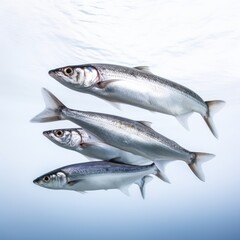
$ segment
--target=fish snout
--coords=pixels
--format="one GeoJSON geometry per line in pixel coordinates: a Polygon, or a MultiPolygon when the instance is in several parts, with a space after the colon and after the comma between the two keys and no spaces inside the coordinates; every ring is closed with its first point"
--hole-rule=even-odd
{"type": "Polygon", "coordinates": [[[45,137],[49,138],[49,133],[50,135],[51,131],[43,131],[43,133],[42,133],[45,137]]]}
{"type": "Polygon", "coordinates": [[[33,179],[33,183],[37,185],[39,185],[39,179],[38,178],[34,180],[33,179]]]}
{"type": "Polygon", "coordinates": [[[54,75],[55,77],[55,70],[49,70],[48,74],[53,77],[54,75]]]}

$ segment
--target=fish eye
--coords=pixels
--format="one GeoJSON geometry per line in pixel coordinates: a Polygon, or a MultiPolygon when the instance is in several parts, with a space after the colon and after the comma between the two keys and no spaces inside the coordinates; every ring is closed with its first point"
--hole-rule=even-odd
{"type": "Polygon", "coordinates": [[[66,67],[66,69],[65,67],[63,71],[66,76],[71,76],[73,73],[73,69],[70,67],[66,67]]]}
{"type": "Polygon", "coordinates": [[[49,176],[45,176],[43,179],[44,182],[49,182],[50,181],[50,177],[49,176]]]}
{"type": "Polygon", "coordinates": [[[58,137],[62,137],[64,133],[63,132],[62,130],[59,130],[55,131],[55,136],[58,137]]]}

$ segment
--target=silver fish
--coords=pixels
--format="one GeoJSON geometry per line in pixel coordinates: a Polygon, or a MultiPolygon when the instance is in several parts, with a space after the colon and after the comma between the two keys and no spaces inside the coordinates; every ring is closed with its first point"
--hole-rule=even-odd
{"type": "Polygon", "coordinates": [[[139,185],[141,193],[143,198],[145,197],[145,183],[152,179],[151,174],[159,177],[159,171],[155,165],[153,164],[145,166],[138,166],[115,163],[102,161],[98,161],[94,162],[91,162],[75,164],[59,168],[43,175],[32,181],[39,186],[51,189],[66,190],[72,190],[80,192],[90,191],[94,190],[98,190],[119,189],[124,193],[128,195],[128,188],[131,184],[135,183],[139,185]]]}
{"type": "Polygon", "coordinates": [[[82,128],[72,128],[70,129],[59,129],[44,131],[43,135],[56,144],[67,149],[71,150],[76,151],[90,158],[97,159],[105,160],[109,160],[122,163],[136,165],[148,165],[152,163],[152,161],[145,158],[141,156],[132,154],[132,153],[124,151],[118,148],[109,145],[103,142],[97,138],[91,133],[87,131],[82,128]]]}
{"type": "Polygon", "coordinates": [[[181,85],[176,83],[152,74],[148,68],[141,66],[133,68],[115,65],[105,64],[85,64],[87,65],[66,66],[66,67],[54,69],[49,71],[50,76],[69,88],[78,91],[91,94],[114,103],[123,103],[132,105],[153,111],[175,116],[184,127],[188,129],[187,118],[194,112],[199,113],[204,119],[216,139],[218,135],[211,116],[217,111],[224,105],[224,101],[217,100],[204,102],[204,100],[193,91],[181,85]]]}
{"type": "MultiPolygon", "coordinates": [[[[161,160],[181,160],[185,161],[198,178],[204,181],[204,176],[201,170],[201,163],[215,156],[211,154],[191,152],[183,148],[175,142],[158,133],[151,128],[148,123],[136,121],[121,117],[112,115],[92,112],[79,111],[68,108],[50,92],[44,88],[42,91],[46,106],[45,110],[44,110],[30,121],[35,122],[46,122],[62,120],[69,120],[83,127],[89,131],[92,132],[105,143],[131,153],[144,157],[153,161],[161,170],[161,160]]],[[[161,179],[168,181],[163,175],[161,179]]]]}

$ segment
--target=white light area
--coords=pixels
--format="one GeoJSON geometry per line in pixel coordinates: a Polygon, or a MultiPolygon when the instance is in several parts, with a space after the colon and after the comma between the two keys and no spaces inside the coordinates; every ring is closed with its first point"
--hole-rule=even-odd
{"type": "Polygon", "coordinates": [[[239,122],[240,116],[240,72],[239,67],[240,45],[240,2],[232,0],[190,1],[148,1],[144,0],[136,1],[46,1],[15,1],[1,1],[0,17],[1,75],[0,101],[1,113],[1,136],[0,140],[1,176],[1,199],[0,212],[8,220],[4,224],[11,226],[11,221],[19,222],[25,217],[24,223],[32,223],[33,229],[38,229],[40,223],[46,226],[48,222],[54,222],[62,227],[68,222],[66,229],[78,229],[77,220],[86,233],[91,223],[99,228],[107,223],[117,232],[116,226],[127,226],[127,222],[136,232],[153,221],[149,231],[159,224],[165,226],[171,223],[182,226],[182,218],[189,226],[192,217],[196,219],[210,219],[210,224],[221,219],[221,213],[226,213],[228,219],[239,210],[240,154],[238,149],[240,128],[239,122]],[[146,200],[142,200],[137,185],[130,187],[130,197],[127,197],[117,190],[91,192],[83,195],[68,191],[54,191],[38,187],[32,183],[35,178],[58,167],[88,160],[79,154],[56,146],[42,135],[42,131],[57,128],[73,127],[77,125],[67,121],[62,121],[42,124],[30,123],[30,119],[44,109],[44,102],[40,91],[42,87],[49,89],[66,105],[75,109],[113,114],[137,120],[151,121],[155,130],[175,141],[185,148],[193,151],[215,153],[216,157],[203,165],[206,183],[199,181],[184,162],[176,161],[166,166],[166,173],[172,183],[167,184],[155,178],[147,185],[146,200]],[[226,106],[213,117],[220,137],[218,141],[213,137],[200,115],[194,113],[189,119],[190,131],[185,130],[174,117],[151,112],[131,106],[122,105],[122,111],[117,110],[108,103],[93,96],[75,92],[61,85],[47,74],[50,69],[67,65],[91,63],[111,63],[128,66],[148,65],[155,74],[185,85],[195,91],[205,100],[223,99],[227,102],[226,106]]]}

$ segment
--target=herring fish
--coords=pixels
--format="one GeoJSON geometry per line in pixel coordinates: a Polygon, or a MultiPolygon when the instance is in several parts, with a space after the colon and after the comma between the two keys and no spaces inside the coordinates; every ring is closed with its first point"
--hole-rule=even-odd
{"type": "Polygon", "coordinates": [[[148,68],[144,66],[140,66],[132,68],[128,67],[108,64],[87,64],[85,65],[68,66],[51,70],[50,70],[48,74],[62,84],[73,90],[90,94],[111,102],[115,105],[118,103],[128,104],[149,110],[175,116],[184,127],[188,129],[187,118],[194,112],[199,113],[204,119],[214,136],[218,139],[218,134],[213,122],[212,116],[216,112],[221,109],[225,102],[220,100],[208,101],[205,102],[201,97],[191,90],[179,84],[152,74],[148,68]]]}
{"type": "Polygon", "coordinates": [[[154,162],[141,156],[132,154],[132,153],[124,151],[120,149],[109,145],[103,142],[91,133],[87,131],[82,128],[72,128],[68,129],[57,129],[45,131],[42,134],[54,143],[60,146],[70,150],[76,151],[90,158],[104,160],[109,161],[109,160],[122,163],[134,165],[148,165],[154,162]]]}
{"type": "Polygon", "coordinates": [[[72,190],[80,192],[90,191],[94,190],[98,190],[119,189],[124,193],[128,195],[128,188],[131,184],[135,183],[139,186],[143,199],[145,196],[145,183],[150,181],[153,178],[149,175],[155,175],[159,178],[159,171],[154,164],[143,166],[138,166],[123,164],[101,161],[97,161],[93,162],[88,162],[70,165],[59,168],[43,175],[32,181],[39,186],[51,189],[66,190],[72,190]]]}
{"type": "MultiPolygon", "coordinates": [[[[68,108],[48,90],[44,89],[42,91],[46,106],[47,107],[30,121],[35,122],[48,122],[62,120],[69,120],[75,123],[93,133],[105,143],[131,153],[144,157],[153,161],[161,170],[161,164],[162,160],[166,161],[181,160],[185,161],[194,173],[200,180],[204,181],[204,175],[201,169],[201,163],[214,157],[216,155],[205,153],[192,152],[185,149],[173,141],[167,138],[155,131],[149,126],[149,122],[137,121],[117,116],[107,114],[74,110],[68,108]]],[[[168,181],[165,177],[162,171],[162,180],[168,181]]]]}

